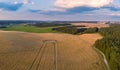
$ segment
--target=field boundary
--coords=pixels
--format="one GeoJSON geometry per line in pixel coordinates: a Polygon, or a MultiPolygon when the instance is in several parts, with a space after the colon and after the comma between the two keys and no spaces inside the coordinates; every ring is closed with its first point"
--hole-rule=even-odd
{"type": "MultiPolygon", "coordinates": [[[[95,50],[98,54],[99,55],[102,57],[101,59],[106,66],[105,66],[107,70],[111,70],[106,59],[105,55],[98,49],[94,46],[93,47],[91,46],[93,50],[95,50]]],[[[78,38],[80,39],[90,44],[90,43],[84,40],[85,39],[78,38]]]]}
{"type": "Polygon", "coordinates": [[[106,57],[103,52],[102,52],[94,46],[93,47],[95,50],[96,51],[103,57],[103,60],[107,68],[107,70],[112,70],[110,68],[107,60],[106,57]]]}

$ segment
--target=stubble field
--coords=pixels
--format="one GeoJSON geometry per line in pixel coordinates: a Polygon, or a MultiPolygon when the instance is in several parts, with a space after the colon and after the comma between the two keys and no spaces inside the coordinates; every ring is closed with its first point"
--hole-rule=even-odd
{"type": "MultiPolygon", "coordinates": [[[[94,28],[95,27],[100,28],[109,27],[109,24],[105,24],[104,22],[101,22],[97,23],[70,23],[74,26],[77,26],[84,25],[86,29],[87,28],[94,28]]],[[[78,28],[80,28],[79,26],[78,28]]]]}
{"type": "Polygon", "coordinates": [[[48,33],[39,34],[37,33],[27,33],[23,32],[7,31],[0,31],[0,70],[106,70],[106,67],[103,61],[102,62],[102,58],[92,47],[92,46],[97,39],[101,38],[102,37],[98,34],[92,34],[74,35],[66,34],[48,33]]]}

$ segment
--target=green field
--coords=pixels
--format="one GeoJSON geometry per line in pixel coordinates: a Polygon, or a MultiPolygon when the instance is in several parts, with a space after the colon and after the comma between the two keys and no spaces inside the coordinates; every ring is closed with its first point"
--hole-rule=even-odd
{"type": "Polygon", "coordinates": [[[56,33],[58,31],[54,31],[51,29],[55,27],[38,27],[25,25],[13,25],[15,26],[10,26],[6,28],[0,28],[0,30],[13,31],[20,31],[27,32],[40,33],[56,33]]]}

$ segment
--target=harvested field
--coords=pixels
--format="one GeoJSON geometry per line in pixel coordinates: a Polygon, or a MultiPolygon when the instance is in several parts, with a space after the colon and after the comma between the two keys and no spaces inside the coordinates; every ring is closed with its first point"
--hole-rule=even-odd
{"type": "MultiPolygon", "coordinates": [[[[88,28],[99,27],[97,28],[109,27],[109,24],[101,23],[72,23],[73,26],[79,26],[82,25],[87,26],[83,28],[88,28]]],[[[78,28],[79,28],[80,27],[78,27],[78,28]]]]}
{"type": "Polygon", "coordinates": [[[0,31],[0,70],[106,70],[106,68],[104,62],[100,59],[102,59],[100,55],[92,48],[93,43],[98,39],[102,37],[98,34],[86,34],[78,36],[78,35],[63,34],[51,33],[45,33],[41,34],[35,33],[30,33],[11,31],[0,31]]]}
{"type": "Polygon", "coordinates": [[[99,34],[98,33],[94,34],[84,34],[79,36],[80,38],[81,39],[88,42],[89,44],[93,45],[97,39],[101,39],[103,37],[99,34]]]}

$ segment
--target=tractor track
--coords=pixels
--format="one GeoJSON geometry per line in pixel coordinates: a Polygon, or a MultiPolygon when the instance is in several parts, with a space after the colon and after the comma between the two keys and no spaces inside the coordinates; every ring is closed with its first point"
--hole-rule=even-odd
{"type": "Polygon", "coordinates": [[[43,47],[44,50],[44,44],[43,42],[36,56],[29,69],[30,70],[32,70],[33,65],[34,65],[37,60],[37,58],[38,58],[40,53],[43,47]]]}
{"type": "MultiPolygon", "coordinates": [[[[47,44],[45,42],[43,47],[42,45],[43,49],[43,52],[42,50],[41,55],[40,57],[37,65],[36,66],[36,70],[40,70],[38,69],[43,56],[46,48],[45,48],[47,44]]],[[[39,55],[38,54],[38,56],[39,56],[39,55]]]]}
{"type": "MultiPolygon", "coordinates": [[[[35,70],[39,70],[39,66],[42,60],[43,55],[44,57],[44,52],[48,52],[44,50],[47,49],[47,44],[53,44],[53,46],[51,46],[55,49],[53,49],[54,53],[53,52],[54,60],[54,65],[53,70],[57,70],[57,41],[55,40],[44,40],[42,43],[41,47],[40,47],[38,52],[31,65],[29,69],[27,70],[32,70],[34,66],[35,64],[35,66],[35,70]],[[36,64],[37,61],[37,65],[36,66],[35,63],[36,64]],[[38,59],[40,60],[37,60],[38,59]]],[[[43,70],[44,70],[44,69],[43,68],[43,70]]]]}

